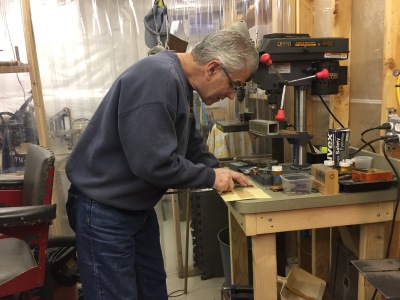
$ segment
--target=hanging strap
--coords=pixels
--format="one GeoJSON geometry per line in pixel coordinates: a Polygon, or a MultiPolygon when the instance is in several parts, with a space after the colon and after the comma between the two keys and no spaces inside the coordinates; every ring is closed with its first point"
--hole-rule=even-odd
{"type": "Polygon", "coordinates": [[[155,25],[156,37],[158,45],[162,45],[163,46],[167,49],[169,49],[168,43],[169,39],[169,25],[168,16],[167,7],[164,2],[164,0],[155,0],[153,6],[153,17],[155,25]],[[164,7],[165,9],[165,15],[166,21],[165,19],[166,25],[166,36],[165,47],[162,43],[160,37],[160,31],[159,26],[156,20],[157,8],[160,7],[164,7]]]}

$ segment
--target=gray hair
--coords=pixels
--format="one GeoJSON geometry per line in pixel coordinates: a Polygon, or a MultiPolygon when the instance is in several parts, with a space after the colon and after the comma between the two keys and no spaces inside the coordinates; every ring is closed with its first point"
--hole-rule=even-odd
{"type": "Polygon", "coordinates": [[[229,72],[237,72],[242,70],[243,68],[248,67],[252,73],[257,69],[259,60],[259,55],[251,40],[238,31],[227,29],[207,34],[203,40],[192,49],[191,53],[196,62],[203,65],[215,59],[221,62],[222,66],[229,72]]]}

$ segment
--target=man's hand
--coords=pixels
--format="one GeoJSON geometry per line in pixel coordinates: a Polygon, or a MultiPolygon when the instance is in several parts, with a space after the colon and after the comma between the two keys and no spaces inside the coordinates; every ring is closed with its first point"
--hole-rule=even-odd
{"type": "Polygon", "coordinates": [[[215,174],[215,181],[213,187],[216,191],[221,192],[232,191],[234,187],[236,182],[243,186],[251,186],[252,184],[246,177],[244,174],[227,169],[223,168],[216,168],[215,170],[214,168],[215,174]]]}

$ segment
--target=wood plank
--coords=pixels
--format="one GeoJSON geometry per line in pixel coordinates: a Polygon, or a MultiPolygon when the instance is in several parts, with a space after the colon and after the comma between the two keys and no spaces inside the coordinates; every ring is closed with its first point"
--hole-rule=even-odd
{"type": "MultiPolygon", "coordinates": [[[[393,75],[393,71],[400,68],[400,11],[398,8],[398,0],[385,0],[384,3],[385,7],[384,26],[383,65],[382,88],[381,122],[386,122],[387,118],[387,108],[391,107],[396,108],[398,113],[400,108],[400,99],[397,98],[396,92],[399,91],[395,87],[398,78],[393,75]]],[[[400,222],[396,220],[394,236],[393,234],[392,246],[390,250],[390,257],[400,257],[400,236],[399,234],[400,222]]],[[[400,146],[396,146],[388,155],[394,157],[400,158],[400,146]]],[[[387,236],[390,231],[390,226],[387,226],[387,236]]]]}
{"type": "Polygon", "coordinates": [[[396,108],[399,112],[399,99],[397,99],[395,85],[396,85],[397,77],[393,76],[393,71],[396,69],[400,69],[400,21],[400,11],[398,8],[398,0],[387,0],[383,2],[385,6],[384,27],[383,64],[382,91],[381,121],[386,123],[387,117],[387,111],[386,109],[391,107],[396,108]]]}
{"type": "Polygon", "coordinates": [[[29,68],[28,64],[21,64],[23,63],[16,65],[10,65],[8,66],[4,65],[0,65],[0,74],[9,73],[24,73],[29,72],[29,68]]]}
{"type": "MultiPolygon", "coordinates": [[[[359,255],[359,259],[365,259],[384,258],[384,251],[385,247],[384,242],[385,229],[385,225],[382,221],[382,223],[368,224],[362,224],[360,227],[360,236],[359,255]]],[[[358,289],[358,299],[371,299],[375,289],[361,274],[359,274],[358,289]]]]}
{"type": "MultiPolygon", "coordinates": [[[[342,37],[349,38],[349,49],[351,54],[351,24],[352,0],[331,0],[332,17],[331,32],[332,37],[342,37]]],[[[351,74],[350,63],[351,56],[350,54],[348,60],[340,61],[340,66],[348,66],[348,81],[347,85],[341,86],[337,95],[330,95],[330,107],[333,113],[345,127],[348,127],[349,121],[350,83],[349,79],[351,74]]],[[[340,128],[341,126],[330,116],[329,128],[340,128]]]]}
{"type": "Polygon", "coordinates": [[[46,117],[44,108],[43,99],[42,87],[39,69],[35,42],[31,16],[30,4],[30,0],[21,0],[21,6],[24,32],[27,55],[30,72],[30,78],[32,87],[32,91],[33,101],[35,109],[35,113],[37,124],[38,134],[40,145],[48,148],[48,131],[46,117]]]}
{"type": "Polygon", "coordinates": [[[272,20],[272,33],[281,32],[281,27],[279,23],[278,7],[278,0],[271,0],[272,20]]]}
{"type": "Polygon", "coordinates": [[[296,33],[307,33],[311,35],[309,36],[314,36],[314,8],[313,1],[307,1],[297,0],[296,3],[296,33]]]}
{"type": "Polygon", "coordinates": [[[296,7],[296,0],[288,0],[286,1],[282,1],[282,9],[283,13],[282,20],[283,18],[282,27],[282,32],[291,33],[296,33],[297,20],[296,7]]]}
{"type": "Polygon", "coordinates": [[[254,236],[252,242],[253,264],[253,277],[254,295],[254,299],[261,300],[268,300],[277,299],[277,270],[276,247],[276,234],[267,234],[265,235],[260,235],[254,236]]]}
{"type": "Polygon", "coordinates": [[[229,202],[225,202],[229,209],[231,214],[233,215],[236,220],[236,221],[243,231],[247,236],[252,236],[257,234],[257,230],[256,228],[257,224],[256,222],[257,218],[257,214],[249,214],[243,215],[239,213],[235,210],[233,208],[229,202]]]}
{"type": "Polygon", "coordinates": [[[234,14],[236,14],[236,13],[233,8],[234,8],[234,3],[231,2],[233,1],[228,0],[224,0],[224,11],[223,9],[224,15],[223,13],[224,19],[224,23],[222,27],[227,28],[225,27],[229,27],[235,20],[234,19],[234,14]]]}
{"type": "Polygon", "coordinates": [[[240,226],[233,215],[229,212],[229,225],[230,233],[229,231],[230,240],[231,248],[230,246],[231,274],[231,283],[237,285],[249,285],[248,255],[248,251],[247,238],[240,226]]]}
{"type": "MultiPolygon", "coordinates": [[[[400,235],[400,222],[398,219],[395,223],[394,229],[393,236],[389,253],[389,257],[392,258],[399,258],[400,256],[400,243],[399,239],[400,235]]],[[[385,237],[387,237],[385,241],[385,245],[387,245],[388,244],[389,236],[391,230],[392,222],[387,222],[385,228],[385,237]]]]}
{"type": "MultiPolygon", "coordinates": [[[[314,37],[314,6],[312,1],[304,1],[296,0],[296,24],[295,33],[308,33],[312,37],[314,37]]],[[[310,89],[308,89],[306,97],[307,101],[307,132],[313,133],[312,121],[313,119],[313,104],[312,97],[310,89]]]]}
{"type": "Polygon", "coordinates": [[[390,202],[372,203],[353,205],[346,205],[334,207],[329,207],[315,208],[287,211],[267,212],[257,214],[256,222],[257,234],[307,229],[360,224],[367,223],[374,223],[387,221],[392,219],[393,213],[393,202],[389,201],[390,202]]]}

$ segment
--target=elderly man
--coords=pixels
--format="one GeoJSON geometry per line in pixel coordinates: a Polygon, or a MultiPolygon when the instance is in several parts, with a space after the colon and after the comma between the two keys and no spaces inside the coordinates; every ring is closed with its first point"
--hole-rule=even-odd
{"type": "Polygon", "coordinates": [[[67,209],[70,225],[75,230],[78,255],[78,262],[85,300],[96,299],[149,299],[160,300],[167,299],[166,278],[159,238],[159,229],[154,207],[169,188],[181,189],[186,188],[209,187],[221,192],[233,190],[235,181],[244,186],[251,184],[242,174],[223,168],[218,168],[218,160],[205,149],[203,141],[196,129],[191,107],[194,90],[198,93],[205,104],[210,105],[227,97],[234,100],[236,90],[242,86],[258,66],[258,53],[250,40],[239,32],[231,30],[223,30],[209,34],[189,53],[177,53],[167,50],[145,58],[130,67],[118,77],[102,101],[67,162],[66,171],[71,184],[67,204],[67,209]]]}

